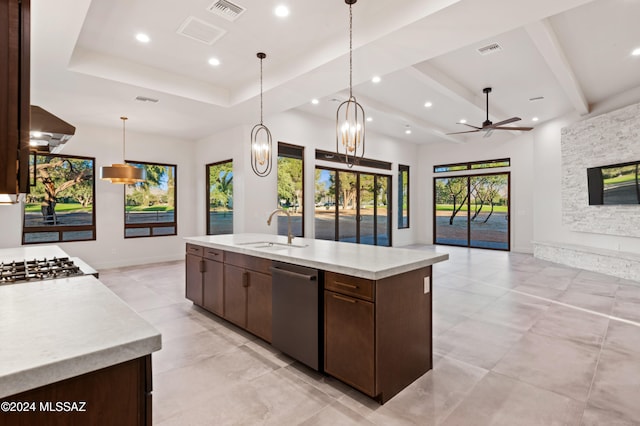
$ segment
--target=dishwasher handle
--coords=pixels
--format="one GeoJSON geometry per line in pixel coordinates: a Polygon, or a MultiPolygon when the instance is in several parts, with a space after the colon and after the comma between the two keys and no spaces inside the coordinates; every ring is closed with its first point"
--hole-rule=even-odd
{"type": "Polygon", "coordinates": [[[273,267],[270,268],[273,273],[277,273],[287,275],[292,277],[310,281],[316,280],[318,276],[314,275],[311,275],[295,272],[280,268],[271,266],[273,267]]]}

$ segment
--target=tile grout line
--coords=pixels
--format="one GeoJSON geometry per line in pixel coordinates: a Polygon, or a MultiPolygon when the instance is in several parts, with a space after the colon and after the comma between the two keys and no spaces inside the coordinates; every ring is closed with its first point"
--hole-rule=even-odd
{"type": "Polygon", "coordinates": [[[640,327],[640,323],[634,321],[603,313],[591,310],[544,297],[531,294],[517,290],[509,288],[486,283],[472,278],[464,277],[464,278],[476,283],[487,286],[504,290],[525,296],[549,302],[558,305],[591,314],[603,317],[612,320],[621,322],[638,327],[640,327]]]}

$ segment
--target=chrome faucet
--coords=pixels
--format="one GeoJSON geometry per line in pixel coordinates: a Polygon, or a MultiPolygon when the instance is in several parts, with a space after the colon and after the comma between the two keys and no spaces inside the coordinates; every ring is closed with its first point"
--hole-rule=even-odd
{"type": "Polygon", "coordinates": [[[287,237],[287,245],[291,245],[294,237],[292,233],[292,231],[291,216],[289,212],[280,208],[277,208],[271,212],[267,221],[267,225],[270,226],[271,224],[272,217],[278,212],[282,212],[286,214],[287,216],[287,224],[288,228],[287,237]]]}

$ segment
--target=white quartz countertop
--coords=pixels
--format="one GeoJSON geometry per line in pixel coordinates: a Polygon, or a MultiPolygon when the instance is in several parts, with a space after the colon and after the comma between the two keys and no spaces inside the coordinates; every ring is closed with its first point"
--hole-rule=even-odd
{"type": "Polygon", "coordinates": [[[385,247],[295,237],[292,242],[294,246],[286,246],[287,237],[268,234],[226,234],[224,235],[189,237],[185,239],[188,243],[280,261],[359,277],[376,280],[432,265],[449,259],[447,254],[401,248],[385,247]],[[277,245],[262,247],[253,247],[251,242],[277,243],[277,245]]]}
{"type": "MultiPolygon", "coordinates": [[[[0,398],[144,356],[161,349],[161,336],[159,332],[92,275],[6,285],[0,285],[0,398]]],[[[14,249],[2,249],[0,253],[0,259],[7,259],[7,251],[14,249]]],[[[34,250],[28,250],[27,257],[35,257],[34,250]]],[[[49,250],[45,256],[58,255],[49,250]]],[[[67,254],[60,250],[63,257],[67,254]]]]}

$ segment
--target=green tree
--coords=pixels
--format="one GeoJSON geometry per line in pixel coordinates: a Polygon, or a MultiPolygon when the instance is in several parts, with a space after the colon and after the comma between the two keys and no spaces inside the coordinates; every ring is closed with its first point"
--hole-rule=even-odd
{"type": "Polygon", "coordinates": [[[300,205],[301,203],[303,174],[302,169],[302,160],[293,158],[283,157],[278,157],[278,182],[277,186],[278,194],[278,205],[282,204],[282,200],[286,200],[286,205],[300,205]]]}
{"type": "Polygon", "coordinates": [[[209,178],[210,186],[209,191],[210,207],[224,206],[232,210],[233,190],[233,176],[232,161],[215,165],[209,167],[209,178]]]}

